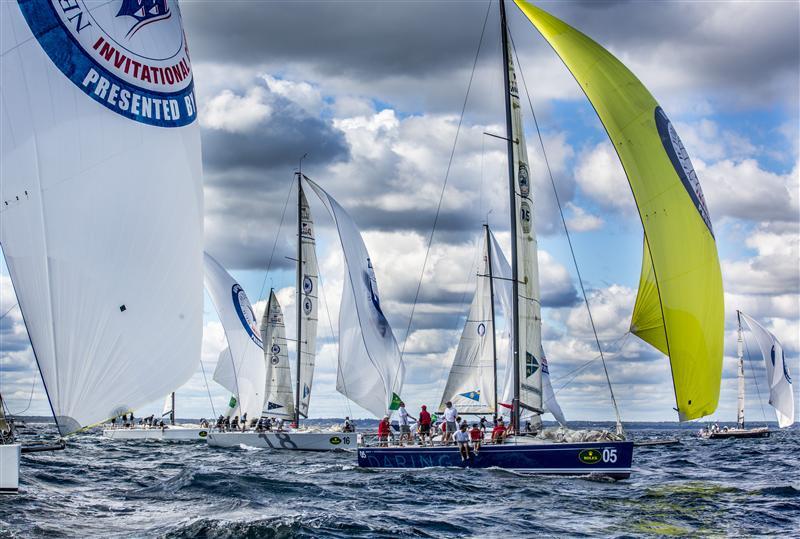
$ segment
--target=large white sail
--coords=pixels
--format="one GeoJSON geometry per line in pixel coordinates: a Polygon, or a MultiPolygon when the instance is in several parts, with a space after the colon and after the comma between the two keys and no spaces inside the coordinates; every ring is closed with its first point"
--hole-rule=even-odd
{"type": "Polygon", "coordinates": [[[333,218],[337,228],[345,259],[345,269],[344,284],[339,316],[339,359],[337,381],[337,390],[362,407],[379,417],[390,411],[393,403],[399,399],[405,374],[405,370],[393,332],[381,308],[377,285],[371,259],[358,229],[349,214],[326,192],[314,182],[307,180],[310,186],[319,197],[333,218]]]}
{"type": "Polygon", "coordinates": [[[265,400],[261,416],[273,416],[294,417],[294,403],[291,370],[289,360],[284,317],[281,307],[275,294],[271,291],[267,306],[263,314],[261,324],[261,337],[264,348],[264,353],[266,372],[265,400]]]}
{"type": "Polygon", "coordinates": [[[494,325],[492,318],[492,301],[489,258],[488,233],[482,251],[482,262],[479,266],[478,271],[476,292],[462,333],[439,407],[441,413],[444,409],[446,401],[451,401],[459,412],[471,414],[491,413],[495,411],[496,383],[494,345],[493,341],[494,325]]]}
{"type": "Polygon", "coordinates": [[[264,393],[266,378],[266,372],[261,337],[254,311],[243,289],[213,257],[205,253],[205,285],[215,307],[225,332],[228,348],[221,353],[214,374],[214,380],[234,394],[231,408],[237,408],[241,415],[246,413],[249,421],[260,417],[265,397],[264,393]]]}
{"type": "Polygon", "coordinates": [[[760,349],[766,368],[767,380],[770,394],[769,403],[775,410],[779,426],[784,428],[794,424],[794,399],[791,378],[782,345],[777,338],[752,318],[744,313],[740,313],[742,319],[746,322],[760,349]]]}
{"type": "Polygon", "coordinates": [[[298,347],[300,351],[299,374],[299,413],[307,417],[309,405],[315,364],[319,301],[318,290],[318,265],[315,247],[314,227],[309,206],[300,182],[299,187],[300,209],[300,258],[302,262],[298,270],[300,284],[299,291],[300,296],[299,307],[299,325],[300,329],[298,347]]]}
{"type": "MultiPolygon", "coordinates": [[[[506,333],[505,338],[509,343],[513,337],[513,325],[509,323],[508,315],[511,311],[512,305],[511,267],[504,255],[494,235],[490,232],[492,263],[495,295],[499,298],[503,316],[506,318],[506,333]]],[[[549,366],[543,348],[540,348],[540,353],[542,369],[543,410],[552,414],[560,424],[566,425],[566,420],[553,390],[549,374],[549,366]]],[[[504,409],[509,413],[513,397],[513,362],[511,346],[507,346],[507,355],[504,361],[505,367],[503,378],[503,386],[498,405],[499,410],[504,409]]],[[[521,414],[526,418],[531,417],[530,411],[521,414]]]]}
{"type": "Polygon", "coordinates": [[[191,65],[178,2],[165,0],[169,18],[132,14],[123,1],[106,2],[30,0],[0,3],[0,85],[0,240],[42,378],[60,433],[64,435],[150,403],[185,383],[197,369],[202,337],[202,302],[203,197],[199,130],[196,120],[191,65]]]}
{"type": "Polygon", "coordinates": [[[542,411],[542,401],[541,334],[541,316],[538,251],[526,145],[517,82],[512,58],[509,52],[508,76],[511,106],[511,122],[513,145],[513,163],[515,194],[515,213],[517,265],[517,303],[519,360],[520,406],[530,411],[542,411]]]}

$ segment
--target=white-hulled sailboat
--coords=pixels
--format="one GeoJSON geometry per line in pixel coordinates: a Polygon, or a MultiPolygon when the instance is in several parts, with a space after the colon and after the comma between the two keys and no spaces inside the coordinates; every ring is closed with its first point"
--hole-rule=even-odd
{"type": "MultiPolygon", "coordinates": [[[[613,143],[626,172],[642,221],[645,241],[639,290],[631,322],[631,332],[669,356],[679,418],[685,420],[706,416],[716,410],[721,374],[723,330],[723,299],[721,275],[714,236],[699,183],[681,141],[660,106],[639,80],[616,58],[584,34],[524,0],[514,0],[518,8],[556,51],[590,100],[613,143]]],[[[511,244],[510,308],[512,357],[510,407],[512,430],[518,434],[523,414],[541,415],[545,410],[538,257],[529,166],[522,119],[522,109],[504,3],[500,0],[500,28],[502,43],[506,125],[505,141],[507,145],[511,244]]],[[[626,440],[615,402],[617,433],[603,433],[578,443],[514,436],[511,444],[485,445],[478,454],[463,461],[456,447],[360,447],[359,466],[379,468],[418,468],[436,466],[501,467],[525,474],[602,475],[620,479],[630,476],[634,442],[626,440]]]]}
{"type": "Polygon", "coordinates": [[[280,431],[259,429],[242,432],[210,432],[208,438],[208,445],[222,447],[249,446],[276,449],[318,451],[356,449],[357,436],[354,432],[305,430],[298,427],[300,420],[308,414],[316,351],[317,316],[319,305],[319,275],[315,247],[314,226],[302,183],[306,182],[320,198],[335,222],[344,253],[346,273],[339,319],[339,352],[336,389],[346,397],[379,417],[387,413],[398,403],[405,372],[393,333],[381,309],[376,280],[369,256],[358,229],[350,216],[330,195],[298,171],[298,241],[296,282],[297,310],[296,370],[293,384],[289,361],[283,313],[276,295],[271,291],[261,324],[261,343],[266,371],[264,377],[265,389],[261,418],[279,417],[294,420],[293,428],[280,431]]]}
{"type": "MultiPolygon", "coordinates": [[[[120,0],[98,3],[27,0],[0,4],[0,79],[2,83],[0,118],[0,243],[59,435],[63,438],[160,398],[186,382],[195,371],[201,348],[203,215],[202,170],[192,71],[179,6],[175,0],[163,2],[171,17],[154,18],[150,13],[135,14],[120,0]],[[147,79],[135,76],[113,60],[114,55],[149,67],[147,79]],[[124,52],[115,44],[125,41],[124,52]]],[[[0,444],[0,491],[17,491],[16,471],[20,454],[45,448],[0,444]]]]}
{"type": "Polygon", "coordinates": [[[737,403],[737,424],[735,428],[712,426],[702,429],[699,434],[702,438],[713,439],[742,438],[753,438],[768,437],[770,433],[769,426],[745,428],[745,341],[743,320],[755,339],[764,362],[767,385],[769,389],[769,404],[774,408],[779,428],[786,428],[794,424],[794,398],[791,377],[782,346],[776,337],[750,316],[737,310],[737,384],[738,388],[737,403]]]}
{"type": "Polygon", "coordinates": [[[118,426],[116,422],[110,426],[106,425],[103,430],[103,436],[111,439],[120,440],[166,441],[175,442],[195,442],[204,441],[209,431],[209,427],[204,425],[180,424],[176,423],[176,400],[175,391],[166,396],[160,417],[151,416],[146,418],[140,418],[138,423],[134,422],[132,413],[129,424],[123,420],[118,426]]]}

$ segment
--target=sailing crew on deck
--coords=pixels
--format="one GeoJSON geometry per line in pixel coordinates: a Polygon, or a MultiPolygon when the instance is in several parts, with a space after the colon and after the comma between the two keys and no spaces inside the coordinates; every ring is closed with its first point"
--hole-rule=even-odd
{"type": "Polygon", "coordinates": [[[504,421],[502,417],[498,417],[497,423],[492,432],[492,442],[498,444],[504,443],[507,434],[507,430],[504,424],[504,421]]]}
{"type": "Polygon", "coordinates": [[[233,430],[238,430],[239,426],[239,417],[238,415],[233,418],[230,424],[230,429],[233,430]]]}
{"type": "Polygon", "coordinates": [[[484,435],[486,431],[486,426],[488,422],[485,416],[481,416],[479,424],[480,424],[480,430],[481,430],[484,435]]]}
{"type": "Polygon", "coordinates": [[[466,460],[470,457],[469,453],[470,435],[467,431],[467,425],[465,424],[460,426],[460,428],[454,435],[454,439],[458,446],[462,461],[466,460]]]}
{"type": "Polygon", "coordinates": [[[342,429],[342,432],[355,432],[355,428],[354,425],[350,419],[349,416],[346,416],[344,422],[342,429]]]}
{"type": "Polygon", "coordinates": [[[404,402],[401,401],[398,409],[400,432],[399,442],[401,446],[405,440],[410,443],[413,441],[409,422],[409,418],[415,421],[417,420],[410,416],[406,410],[404,402]]]}
{"type": "Polygon", "coordinates": [[[474,453],[477,455],[481,446],[484,435],[483,431],[479,427],[479,423],[474,423],[471,430],[469,431],[470,437],[472,444],[474,453]]]}
{"type": "Polygon", "coordinates": [[[445,430],[443,438],[443,444],[447,444],[451,439],[457,428],[458,411],[453,405],[451,401],[447,401],[445,410],[444,411],[444,417],[446,430],[445,430]]]}
{"type": "Polygon", "coordinates": [[[247,414],[246,412],[242,415],[241,420],[241,429],[243,433],[246,430],[247,426],[247,414]]]}
{"type": "Polygon", "coordinates": [[[379,424],[377,433],[380,446],[384,447],[388,446],[388,441],[391,429],[388,415],[386,415],[379,424]]]}
{"type": "Polygon", "coordinates": [[[426,445],[426,439],[430,439],[431,429],[431,416],[427,409],[426,405],[422,405],[417,424],[418,426],[418,432],[422,445],[426,445]]]}

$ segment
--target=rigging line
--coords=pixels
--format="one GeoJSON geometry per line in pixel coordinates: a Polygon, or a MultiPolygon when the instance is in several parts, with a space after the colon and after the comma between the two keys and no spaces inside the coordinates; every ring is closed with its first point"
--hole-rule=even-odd
{"type": "Polygon", "coordinates": [[[28,401],[26,407],[22,410],[18,412],[10,412],[10,408],[9,410],[6,404],[5,406],[9,413],[7,415],[17,416],[26,412],[29,410],[31,405],[37,378],[36,374],[34,374],[28,401]]]}
{"type": "MultiPolygon", "coordinates": [[[[755,385],[759,403],[761,408],[763,420],[767,423],[766,413],[763,404],[763,400],[760,393],[760,389],[757,380],[755,376],[755,369],[751,367],[749,370],[753,379],[755,385]]],[[[747,342],[743,333],[742,335],[742,340],[744,343],[746,352],[747,352],[748,361],[752,363],[752,361],[747,342]]]]}
{"type": "MultiPolygon", "coordinates": [[[[554,390],[554,395],[556,395],[572,383],[572,382],[580,373],[584,369],[602,357],[599,354],[583,364],[566,375],[562,376],[557,380],[562,380],[574,373],[574,375],[562,385],[558,390],[554,390]]],[[[627,337],[631,334],[628,332],[621,337],[616,341],[623,340],[616,352],[616,354],[620,353],[627,341],[627,337]]]]}
{"type": "Polygon", "coordinates": [[[409,319],[400,354],[400,360],[395,376],[399,372],[412,324],[416,306],[419,296],[423,279],[440,214],[444,195],[453,161],[458,139],[463,121],[468,100],[475,73],[492,3],[491,0],[488,4],[486,13],[467,88],[463,103],[455,137],[451,151],[439,199],[433,224],[428,242],[419,281],[416,290],[409,319]]]}
{"type": "Polygon", "coordinates": [[[268,264],[259,294],[258,299],[262,298],[265,292],[266,283],[269,276],[277,244],[280,234],[288,205],[293,189],[295,178],[293,174],[282,211],[279,226],[276,232],[269,258],[268,264]]]}
{"type": "Polygon", "coordinates": [[[345,401],[348,413],[348,417],[353,418],[352,410],[349,399],[347,396],[348,393],[344,377],[340,376],[341,372],[338,358],[339,346],[337,336],[335,335],[329,310],[329,303],[324,288],[324,281],[320,272],[318,272],[318,280],[320,287],[320,292],[324,300],[326,314],[329,325],[331,337],[337,344],[337,358],[336,360],[337,380],[341,379],[344,387],[344,395],[342,395],[345,401]]]}
{"type": "Polygon", "coordinates": [[[542,151],[545,163],[558,207],[559,213],[568,243],[576,272],[594,336],[600,355],[601,360],[617,422],[618,430],[621,430],[621,420],[617,403],[611,382],[601,344],[599,339],[582,278],[566,221],[552,172],[546,152],[540,128],[535,113],[522,68],[510,30],[508,31],[509,36],[522,80],[542,151]]]}
{"type": "Polygon", "coordinates": [[[10,307],[1,317],[0,315],[0,320],[1,320],[7,316],[12,310],[18,306],[18,303],[16,303],[10,307]]]}
{"type": "MultiPolygon", "coordinates": [[[[570,376],[575,372],[583,368],[587,365],[595,361],[600,358],[599,354],[582,364],[571,371],[565,374],[563,374],[557,377],[551,377],[552,382],[559,382],[564,379],[570,376]]],[[[624,339],[630,334],[630,330],[609,344],[609,349],[611,348],[624,339]]],[[[624,343],[623,343],[615,353],[619,353],[621,350],[624,343]]]]}
{"type": "Polygon", "coordinates": [[[217,416],[212,397],[210,392],[210,388],[208,383],[206,374],[204,366],[202,359],[200,361],[201,369],[203,376],[208,396],[212,409],[213,416],[216,421],[217,416]]]}

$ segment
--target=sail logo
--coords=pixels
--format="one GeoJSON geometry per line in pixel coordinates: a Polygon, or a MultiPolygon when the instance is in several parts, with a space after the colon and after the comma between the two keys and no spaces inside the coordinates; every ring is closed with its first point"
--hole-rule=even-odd
{"type": "MultiPolygon", "coordinates": [[[[785,360],[785,356],[783,351],[781,347],[781,360],[783,375],[787,382],[791,385],[792,381],[788,371],[788,367],[785,360]]],[[[771,348],[770,356],[772,365],[774,367],[776,363],[776,347],[774,344],[771,348]]]]}
{"type": "Polygon", "coordinates": [[[313,308],[313,304],[311,299],[307,297],[306,297],[303,302],[303,310],[306,315],[310,315],[312,312],[313,308]]]}
{"type": "Polygon", "coordinates": [[[522,162],[519,162],[518,181],[519,190],[522,197],[528,197],[530,189],[528,168],[526,164],[522,162]]]}
{"type": "Polygon", "coordinates": [[[539,363],[535,357],[529,352],[526,352],[526,362],[525,360],[526,377],[530,377],[539,370],[539,363]]]}
{"type": "Polygon", "coordinates": [[[307,275],[305,275],[303,279],[302,287],[305,294],[310,294],[313,290],[313,282],[311,278],[307,275]]]}
{"type": "Polygon", "coordinates": [[[276,355],[280,353],[281,349],[281,347],[277,344],[273,344],[271,348],[271,352],[276,355]]]}
{"type": "Polygon", "coordinates": [[[477,327],[477,334],[481,337],[485,336],[486,328],[484,323],[479,323],[477,327]]]}
{"type": "Polygon", "coordinates": [[[541,365],[542,373],[544,374],[548,374],[549,376],[549,368],[547,360],[545,356],[541,356],[541,365]]]}
{"type": "Polygon", "coordinates": [[[274,365],[278,365],[280,361],[280,358],[276,355],[272,355],[270,359],[271,364],[274,365]]]}
{"type": "Polygon", "coordinates": [[[478,391],[471,391],[464,393],[459,394],[459,396],[461,396],[479,403],[480,399],[480,390],[476,390],[478,391]]]}
{"type": "Polygon", "coordinates": [[[267,409],[268,411],[277,409],[282,408],[283,408],[283,405],[269,401],[268,402],[267,409]]]}
{"type": "Polygon", "coordinates": [[[310,387],[306,384],[304,384],[303,389],[302,395],[303,399],[307,398],[310,394],[310,387]]]}
{"type": "Polygon", "coordinates": [[[255,314],[249,301],[242,287],[238,283],[233,285],[232,290],[232,301],[236,312],[243,327],[254,343],[259,347],[263,348],[262,342],[259,336],[259,332],[255,314]]]}
{"type": "Polygon", "coordinates": [[[657,106],[655,110],[655,121],[659,136],[666,152],[676,172],[712,236],[714,235],[709,213],[701,187],[693,166],[684,146],[673,126],[661,107],[657,106]]]}
{"type": "Polygon", "coordinates": [[[190,124],[196,120],[196,107],[191,63],[177,0],[112,0],[98,4],[87,0],[18,0],[19,7],[34,37],[55,66],[83,93],[109,110],[134,121],[160,127],[178,127],[190,124]]]}
{"type": "Polygon", "coordinates": [[[382,337],[386,337],[387,330],[389,329],[389,324],[383,312],[381,307],[377,289],[377,281],[375,277],[374,270],[370,258],[367,258],[367,270],[364,274],[365,281],[369,294],[370,299],[375,311],[376,319],[376,323],[378,331],[382,337]]]}

